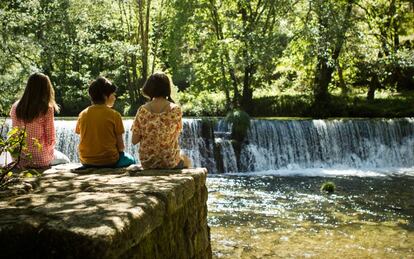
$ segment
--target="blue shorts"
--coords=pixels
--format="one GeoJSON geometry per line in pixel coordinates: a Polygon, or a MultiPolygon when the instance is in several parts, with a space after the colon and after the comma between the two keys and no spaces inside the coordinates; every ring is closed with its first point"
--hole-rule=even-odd
{"type": "Polygon", "coordinates": [[[131,155],[127,153],[123,152],[119,152],[119,158],[116,164],[106,165],[96,165],[86,164],[82,164],[82,167],[77,169],[95,168],[117,168],[126,167],[130,165],[135,164],[136,162],[135,158],[131,155]]]}
{"type": "Polygon", "coordinates": [[[120,152],[119,154],[119,158],[117,162],[114,167],[117,168],[126,167],[130,165],[135,164],[136,162],[135,158],[131,155],[127,153],[123,152],[120,152]]]}

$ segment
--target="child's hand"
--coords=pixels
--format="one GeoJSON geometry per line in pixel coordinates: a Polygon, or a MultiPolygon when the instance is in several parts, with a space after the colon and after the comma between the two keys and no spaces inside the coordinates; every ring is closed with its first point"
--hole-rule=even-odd
{"type": "Polygon", "coordinates": [[[119,152],[123,152],[125,148],[125,146],[123,140],[122,135],[123,134],[117,136],[117,148],[119,152]]]}

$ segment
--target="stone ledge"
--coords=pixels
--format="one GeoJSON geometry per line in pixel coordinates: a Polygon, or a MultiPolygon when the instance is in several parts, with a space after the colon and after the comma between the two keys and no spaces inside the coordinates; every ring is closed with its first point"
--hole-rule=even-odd
{"type": "MultiPolygon", "coordinates": [[[[150,233],[159,227],[172,215],[176,213],[191,199],[196,196],[201,197],[198,192],[204,192],[207,170],[203,168],[178,170],[153,170],[137,171],[125,169],[100,169],[80,171],[72,170],[76,166],[72,165],[58,166],[45,171],[42,176],[32,180],[33,189],[32,193],[0,199],[0,240],[6,257],[25,255],[31,255],[33,249],[50,250],[46,256],[51,258],[64,255],[68,258],[116,258],[135,247],[150,233]]],[[[200,203],[206,203],[201,198],[200,203]]]]}

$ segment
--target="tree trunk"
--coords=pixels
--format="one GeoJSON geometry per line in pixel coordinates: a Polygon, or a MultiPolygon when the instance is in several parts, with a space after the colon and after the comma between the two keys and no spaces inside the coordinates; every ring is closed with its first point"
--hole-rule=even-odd
{"type": "MultiPolygon", "coordinates": [[[[233,89],[233,99],[231,102],[230,92],[229,88],[226,84],[223,88],[225,92],[227,105],[226,103],[227,108],[232,108],[239,107],[240,103],[239,104],[240,96],[238,87],[238,83],[234,68],[231,64],[229,54],[227,49],[224,49],[223,53],[222,53],[220,58],[222,71],[224,82],[227,82],[227,78],[224,71],[228,70],[228,71],[233,89]]],[[[215,4],[215,0],[210,0],[210,7],[209,9],[211,14],[213,25],[215,31],[216,37],[220,42],[224,38],[221,21],[215,4]]]]}
{"type": "Polygon", "coordinates": [[[375,93],[376,87],[374,85],[370,84],[369,87],[367,95],[367,101],[371,102],[372,101],[373,101],[375,97],[375,93]]]}
{"type": "MultiPolygon", "coordinates": [[[[129,54],[125,53],[124,57],[125,71],[125,79],[127,84],[127,88],[129,96],[129,101],[130,107],[128,115],[135,115],[136,109],[139,104],[139,88],[137,68],[137,55],[134,53],[129,54]]],[[[132,44],[138,44],[138,34],[133,32],[134,28],[133,27],[132,17],[133,13],[133,4],[129,3],[127,7],[125,6],[125,2],[121,0],[117,1],[121,12],[120,19],[122,26],[126,25],[127,31],[124,36],[125,40],[132,44]]],[[[137,0],[137,5],[140,5],[139,0],[137,0]]]]}
{"type": "Polygon", "coordinates": [[[339,61],[339,59],[337,59],[336,62],[336,68],[338,72],[339,81],[339,85],[341,90],[341,95],[346,96],[348,94],[349,90],[346,85],[344,79],[343,75],[343,71],[339,61]]]}
{"type": "Polygon", "coordinates": [[[314,83],[313,89],[315,101],[316,104],[317,102],[317,106],[325,106],[325,105],[329,100],[328,86],[332,79],[333,67],[328,65],[328,61],[326,58],[322,57],[318,57],[318,62],[316,67],[314,83]]]}
{"type": "Polygon", "coordinates": [[[371,102],[372,101],[374,100],[375,96],[375,91],[380,87],[380,83],[377,75],[375,74],[374,74],[371,81],[369,85],[368,93],[367,94],[367,101],[371,102]]]}
{"type": "MultiPolygon", "coordinates": [[[[137,42],[141,47],[141,77],[138,81],[138,88],[140,89],[144,84],[148,76],[148,67],[149,33],[150,11],[151,0],[137,0],[138,8],[138,23],[139,21],[138,29],[138,33],[139,37],[137,37],[137,42]]],[[[142,94],[138,93],[138,105],[145,103],[145,99],[142,94]]]]}
{"type": "Polygon", "coordinates": [[[223,59],[224,58],[220,57],[220,63],[223,80],[223,87],[222,87],[224,90],[226,101],[225,108],[226,106],[226,111],[228,111],[232,109],[232,107],[230,95],[229,89],[227,85],[229,83],[227,79],[224,63],[223,59]]]}
{"type": "MultiPolygon", "coordinates": [[[[131,104],[136,102],[136,94],[134,89],[135,87],[134,81],[131,77],[130,69],[134,70],[134,69],[130,63],[128,62],[128,58],[129,58],[126,54],[124,58],[124,63],[126,68],[125,72],[125,76],[127,84],[129,96],[129,100],[131,104]]],[[[131,63],[132,65],[132,62],[131,63]]]]}
{"type": "Polygon", "coordinates": [[[149,30],[150,16],[150,12],[151,0],[147,0],[146,5],[145,23],[145,27],[144,34],[142,39],[143,45],[143,54],[142,65],[143,63],[142,72],[142,77],[146,80],[148,76],[148,68],[149,46],[149,30]]]}
{"type": "Polygon", "coordinates": [[[140,105],[144,103],[142,95],[140,93],[140,86],[141,88],[139,77],[138,79],[137,64],[137,58],[136,54],[131,54],[131,66],[130,66],[132,70],[132,79],[131,90],[133,93],[133,99],[131,103],[130,104],[130,114],[128,115],[135,115],[135,113],[137,109],[140,105]]]}
{"type": "Polygon", "coordinates": [[[242,94],[243,93],[240,104],[241,104],[241,108],[245,111],[250,114],[252,111],[252,103],[253,91],[251,87],[251,77],[254,71],[254,69],[252,65],[245,67],[244,72],[243,90],[242,94]]]}
{"type": "MultiPolygon", "coordinates": [[[[315,77],[313,85],[314,97],[314,102],[313,107],[315,115],[324,117],[327,113],[330,100],[330,96],[328,91],[328,87],[332,79],[332,74],[334,70],[334,66],[329,65],[329,59],[323,55],[319,55],[315,72],[315,77]]],[[[349,27],[349,22],[353,5],[353,1],[349,0],[346,7],[344,18],[344,22],[340,31],[337,35],[336,42],[332,53],[331,60],[336,64],[338,60],[342,47],[345,41],[345,36],[347,31],[349,27]]],[[[328,26],[326,19],[323,14],[318,18],[320,19],[319,23],[322,28],[328,26]]]]}

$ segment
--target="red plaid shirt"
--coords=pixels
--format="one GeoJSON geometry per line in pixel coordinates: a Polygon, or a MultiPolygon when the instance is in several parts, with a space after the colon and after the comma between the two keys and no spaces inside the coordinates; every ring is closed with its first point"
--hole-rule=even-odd
{"type": "Polygon", "coordinates": [[[25,123],[24,121],[20,120],[16,117],[16,110],[17,102],[12,107],[10,114],[12,121],[12,126],[15,127],[16,126],[22,129],[26,126],[27,138],[26,140],[27,142],[28,153],[32,154],[32,158],[28,158],[23,154],[20,161],[19,165],[23,167],[44,167],[49,166],[54,157],[55,138],[54,117],[54,111],[53,107],[49,107],[47,113],[38,117],[29,123],[25,123]],[[37,139],[41,145],[40,149],[34,145],[34,140],[32,139],[37,139]]]}

